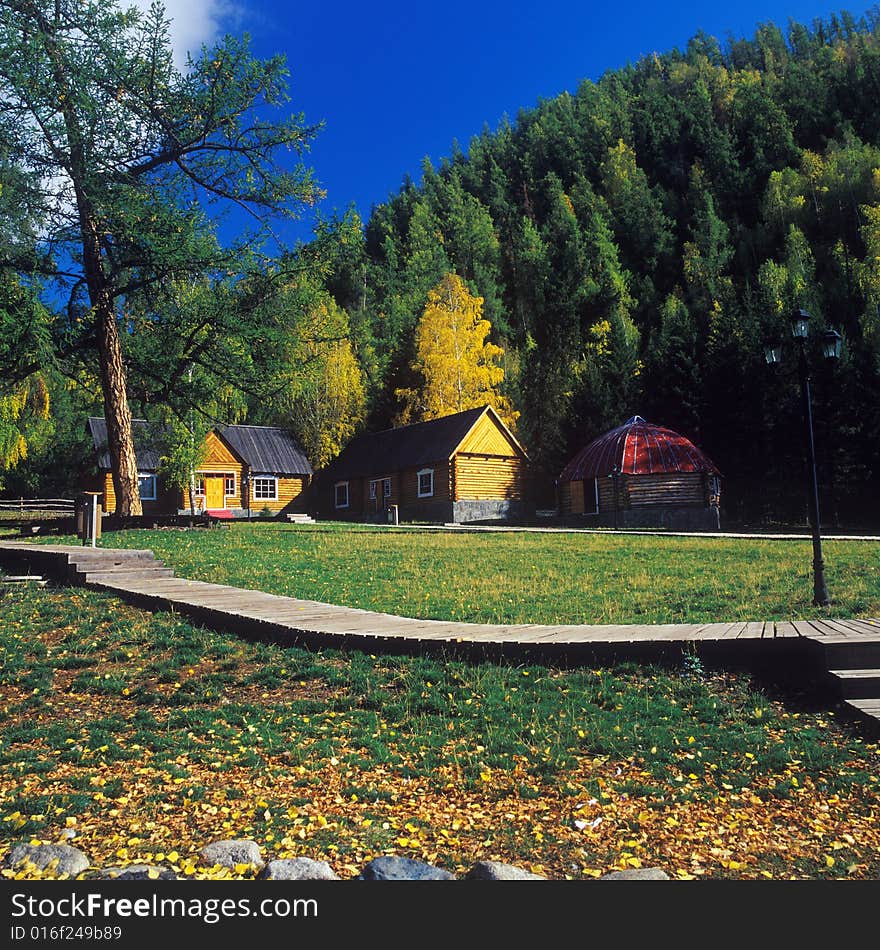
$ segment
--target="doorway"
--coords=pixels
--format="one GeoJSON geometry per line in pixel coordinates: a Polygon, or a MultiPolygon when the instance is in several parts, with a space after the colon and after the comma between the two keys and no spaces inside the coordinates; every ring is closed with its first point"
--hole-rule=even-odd
{"type": "Polygon", "coordinates": [[[217,510],[225,508],[225,480],[223,475],[217,476],[205,475],[205,508],[208,510],[217,510]]]}

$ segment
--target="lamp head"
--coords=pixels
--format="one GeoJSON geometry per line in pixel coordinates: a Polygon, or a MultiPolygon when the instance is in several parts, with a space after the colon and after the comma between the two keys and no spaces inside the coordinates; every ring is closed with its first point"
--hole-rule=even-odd
{"type": "Polygon", "coordinates": [[[797,309],[791,317],[792,336],[797,339],[804,340],[809,336],[809,323],[811,318],[809,313],[802,309],[797,309]]]}
{"type": "Polygon", "coordinates": [[[842,343],[842,337],[840,333],[830,327],[824,331],[822,335],[822,351],[826,359],[839,359],[841,353],[842,343]]]}

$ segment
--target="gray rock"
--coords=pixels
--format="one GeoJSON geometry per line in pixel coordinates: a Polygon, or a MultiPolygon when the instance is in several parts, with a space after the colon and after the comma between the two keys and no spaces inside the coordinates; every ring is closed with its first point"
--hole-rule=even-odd
{"type": "Polygon", "coordinates": [[[201,849],[200,856],[203,862],[208,865],[218,865],[230,868],[234,868],[236,864],[247,864],[261,869],[264,864],[259,846],[255,841],[248,839],[231,839],[214,842],[201,849]]]}
{"type": "Polygon", "coordinates": [[[669,876],[661,869],[656,867],[648,867],[650,868],[629,869],[612,872],[602,876],[599,880],[670,880],[669,876]]]}
{"type": "Polygon", "coordinates": [[[339,878],[326,862],[303,857],[299,858],[272,860],[263,869],[258,876],[259,879],[268,880],[295,880],[304,881],[327,880],[339,880],[339,878]]]}
{"type": "Polygon", "coordinates": [[[44,844],[38,845],[20,844],[15,846],[5,860],[5,865],[11,869],[28,862],[44,871],[53,861],[57,861],[56,873],[74,876],[86,870],[90,865],[90,860],[83,852],[71,846],[63,844],[44,844]]]}
{"type": "Polygon", "coordinates": [[[447,871],[419,861],[399,856],[382,856],[372,860],[365,866],[358,879],[363,880],[455,880],[454,875],[447,871]]]}
{"type": "Polygon", "coordinates": [[[104,868],[94,875],[94,879],[101,880],[126,880],[137,881],[160,880],[178,880],[176,873],[169,868],[143,864],[136,864],[128,866],[104,868]]]}
{"type": "Polygon", "coordinates": [[[464,880],[547,880],[543,876],[535,874],[505,863],[492,861],[478,861],[465,876],[464,880]]]}

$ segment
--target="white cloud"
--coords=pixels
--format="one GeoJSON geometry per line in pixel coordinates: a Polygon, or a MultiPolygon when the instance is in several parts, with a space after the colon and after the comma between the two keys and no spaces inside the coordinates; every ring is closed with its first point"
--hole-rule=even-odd
{"type": "MultiPolygon", "coordinates": [[[[222,21],[228,18],[232,12],[232,5],[226,0],[163,0],[167,18],[171,20],[171,37],[175,65],[179,68],[185,67],[188,51],[195,57],[203,43],[209,44],[220,34],[222,21]]],[[[152,0],[122,0],[121,6],[133,5],[144,11],[149,10],[152,0]]]]}

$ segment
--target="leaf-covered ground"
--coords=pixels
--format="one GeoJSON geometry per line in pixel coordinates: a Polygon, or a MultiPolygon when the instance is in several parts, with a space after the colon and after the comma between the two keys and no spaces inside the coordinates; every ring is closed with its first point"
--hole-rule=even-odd
{"type": "Polygon", "coordinates": [[[557,879],[593,877],[615,868],[658,865],[679,878],[875,878],[880,876],[880,807],[878,746],[831,713],[767,696],[741,677],[704,671],[690,658],[675,669],[648,667],[572,670],[280,648],[195,628],[170,614],[149,615],[96,592],[48,588],[15,590],[0,600],[0,812],[0,859],[16,841],[71,841],[100,865],[146,861],[171,865],[193,878],[219,874],[198,866],[198,849],[219,837],[252,837],[273,857],[306,856],[327,860],[343,878],[355,875],[369,858],[385,853],[418,857],[459,872],[481,859],[503,859],[557,879]]]}

